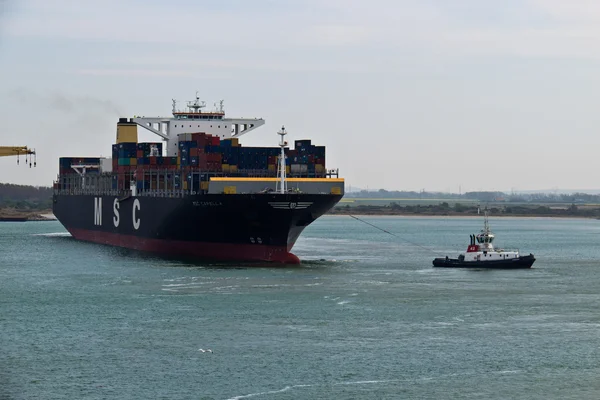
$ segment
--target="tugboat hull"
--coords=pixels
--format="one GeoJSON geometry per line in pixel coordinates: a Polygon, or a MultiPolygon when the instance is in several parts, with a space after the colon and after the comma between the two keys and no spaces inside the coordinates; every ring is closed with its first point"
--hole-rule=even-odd
{"type": "Polygon", "coordinates": [[[458,259],[442,258],[437,258],[433,260],[433,267],[459,268],[467,268],[490,269],[522,269],[531,268],[535,260],[534,254],[529,254],[529,255],[511,259],[487,261],[462,261],[458,259]]]}

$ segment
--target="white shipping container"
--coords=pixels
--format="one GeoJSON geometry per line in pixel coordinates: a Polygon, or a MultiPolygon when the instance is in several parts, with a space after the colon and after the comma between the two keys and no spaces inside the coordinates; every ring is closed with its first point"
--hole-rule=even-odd
{"type": "Polygon", "coordinates": [[[112,172],[112,158],[103,158],[101,159],[100,160],[100,171],[101,173],[108,172],[112,172]]]}

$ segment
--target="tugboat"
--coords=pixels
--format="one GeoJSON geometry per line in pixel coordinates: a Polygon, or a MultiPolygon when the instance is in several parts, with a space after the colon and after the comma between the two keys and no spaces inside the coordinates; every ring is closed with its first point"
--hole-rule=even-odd
{"type": "Polygon", "coordinates": [[[491,231],[489,227],[487,209],[485,210],[484,229],[477,235],[470,235],[470,243],[465,254],[460,254],[457,259],[452,259],[446,256],[445,258],[435,258],[433,261],[433,267],[473,268],[500,269],[518,269],[531,268],[536,259],[533,254],[521,256],[518,250],[513,250],[509,251],[501,249],[494,249],[493,242],[495,236],[491,231]]]}

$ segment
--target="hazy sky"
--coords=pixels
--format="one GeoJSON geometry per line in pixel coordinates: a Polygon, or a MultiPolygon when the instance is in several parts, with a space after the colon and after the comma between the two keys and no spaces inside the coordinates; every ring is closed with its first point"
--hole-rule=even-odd
{"type": "Polygon", "coordinates": [[[0,1],[0,116],[2,123],[0,145],[28,145],[38,150],[38,169],[28,170],[11,158],[0,158],[0,181],[50,186],[58,171],[58,157],[109,155],[118,116],[170,115],[171,99],[192,100],[196,90],[209,105],[223,98],[228,117],[265,117],[266,125],[241,139],[244,145],[274,145],[278,139],[276,131],[285,123],[290,140],[309,138],[318,145],[327,145],[327,168],[339,168],[348,185],[356,187],[457,192],[460,184],[463,190],[600,189],[600,135],[600,1],[594,0],[269,0],[118,0],[87,1],[63,0],[0,1]]]}

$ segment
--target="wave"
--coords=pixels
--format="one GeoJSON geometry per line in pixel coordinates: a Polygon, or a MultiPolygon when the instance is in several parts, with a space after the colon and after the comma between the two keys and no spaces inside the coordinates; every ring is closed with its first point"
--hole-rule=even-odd
{"type": "Polygon", "coordinates": [[[45,233],[31,234],[31,236],[36,236],[55,237],[71,237],[71,234],[68,232],[54,232],[52,233],[45,233]]]}
{"type": "MultiPolygon", "coordinates": [[[[250,398],[258,396],[274,394],[283,393],[293,389],[300,388],[326,386],[322,384],[301,384],[297,385],[292,385],[286,386],[281,389],[262,392],[259,392],[242,395],[235,396],[228,399],[229,400],[238,400],[246,398],[250,398]]],[[[362,385],[369,384],[386,383],[399,382],[403,380],[394,379],[396,380],[375,380],[353,381],[342,382],[334,383],[335,386],[340,385],[362,385]]]]}

